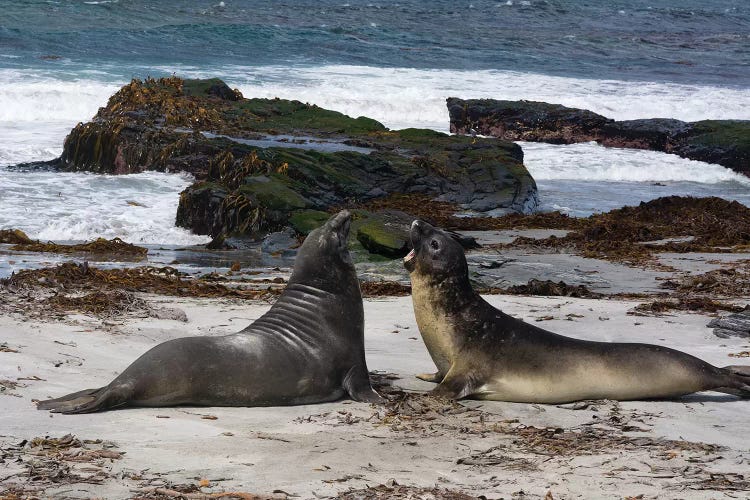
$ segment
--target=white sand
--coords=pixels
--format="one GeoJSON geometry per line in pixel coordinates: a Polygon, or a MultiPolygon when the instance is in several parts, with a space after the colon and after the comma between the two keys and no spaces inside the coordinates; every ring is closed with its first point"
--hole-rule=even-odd
{"type": "MultiPolygon", "coordinates": [[[[42,381],[20,381],[28,385],[11,391],[22,397],[0,394],[0,444],[5,445],[38,436],[61,436],[69,432],[81,438],[113,440],[126,455],[108,466],[115,475],[125,471],[137,472],[145,479],[166,479],[175,483],[194,483],[203,478],[215,481],[202,491],[236,490],[263,493],[280,490],[306,498],[334,495],[339,491],[384,483],[390,478],[406,485],[451,487],[471,494],[505,498],[522,491],[534,498],[543,497],[548,490],[557,498],[610,498],[644,494],[646,498],[724,498],[726,493],[692,489],[711,472],[748,474],[750,470],[750,402],[708,392],[679,401],[601,403],[598,412],[549,406],[490,402],[467,402],[505,420],[516,419],[528,426],[570,428],[616,412],[646,431],[627,434],[711,443],[728,447],[709,456],[679,451],[672,453],[615,449],[592,455],[542,455],[520,450],[508,434],[443,432],[437,424],[434,432],[399,430],[363,420],[348,424],[342,421],[371,416],[378,408],[348,401],[327,404],[278,408],[186,408],[128,409],[95,414],[66,416],[37,411],[32,401],[105,384],[151,346],[168,339],[191,335],[220,335],[237,331],[267,310],[268,304],[150,297],[151,301],[186,310],[189,322],[131,318],[109,327],[94,319],[78,316],[64,323],[38,323],[7,316],[0,317],[0,342],[21,352],[0,352],[0,381],[37,376],[42,381]],[[513,459],[526,458],[531,465],[520,471],[509,466],[457,464],[458,459],[500,445],[502,453],[513,459]],[[202,419],[202,415],[216,416],[215,420],[202,419]]],[[[630,316],[625,313],[636,303],[626,301],[490,296],[489,301],[511,314],[529,321],[550,315],[555,318],[534,324],[573,337],[607,341],[644,341],[680,349],[718,365],[750,363],[727,355],[749,349],[749,340],[716,338],[705,326],[709,317],[684,313],[660,318],[630,316]],[[566,314],[583,315],[569,321],[566,314]]],[[[414,379],[413,374],[434,370],[416,327],[410,297],[365,301],[367,357],[369,368],[399,374],[396,385],[413,390],[427,390],[433,385],[414,379]]],[[[47,494],[86,497],[126,498],[145,483],[116,477],[102,485],[70,484],[47,490],[47,494]]],[[[18,471],[18,464],[0,464],[0,480],[18,471]]],[[[1,486],[24,480],[10,476],[1,486]]],[[[748,492],[734,492],[726,496],[745,498],[748,492]]]]}

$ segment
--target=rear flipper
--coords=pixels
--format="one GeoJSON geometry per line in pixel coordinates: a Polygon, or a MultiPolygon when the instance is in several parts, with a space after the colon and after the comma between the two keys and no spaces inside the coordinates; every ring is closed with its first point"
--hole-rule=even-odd
{"type": "Polygon", "coordinates": [[[750,399],[750,366],[740,365],[732,365],[722,368],[729,372],[731,386],[716,388],[716,391],[735,395],[744,399],[750,399]]]}
{"type": "Polygon", "coordinates": [[[749,378],[750,378],[750,365],[730,365],[722,368],[727,370],[737,375],[743,376],[749,378]]]}
{"type": "Polygon", "coordinates": [[[131,392],[126,386],[117,386],[113,388],[106,386],[98,389],[90,389],[76,392],[59,398],[42,401],[38,403],[37,409],[42,410],[48,410],[54,413],[72,414],[85,413],[91,413],[115,408],[123,406],[127,404],[130,398],[131,392]]]}
{"type": "Polygon", "coordinates": [[[365,366],[361,365],[357,365],[352,367],[344,378],[343,386],[351,398],[355,401],[373,403],[383,403],[387,401],[382,397],[373,389],[369,378],[369,374],[365,366]]]}

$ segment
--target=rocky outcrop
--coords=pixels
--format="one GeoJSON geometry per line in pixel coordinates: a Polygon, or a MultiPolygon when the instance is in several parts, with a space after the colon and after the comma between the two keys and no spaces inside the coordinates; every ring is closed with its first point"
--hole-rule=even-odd
{"type": "Polygon", "coordinates": [[[561,144],[596,141],[605,146],[654,150],[675,154],[686,158],[720,164],[750,177],[750,121],[736,120],[707,120],[695,122],[687,122],[671,119],[651,119],[616,121],[589,111],[541,102],[527,101],[504,101],[485,99],[467,100],[448,98],[447,103],[449,111],[451,132],[462,134],[475,134],[488,135],[508,140],[534,141],[561,144]]]}
{"type": "MultiPolygon", "coordinates": [[[[394,131],[367,117],[354,118],[302,102],[277,99],[248,99],[219,80],[183,80],[176,77],[156,80],[134,80],[117,92],[89,123],[77,125],[66,138],[62,155],[53,165],[62,170],[120,174],[151,170],[192,173],[197,181],[182,193],[176,217],[177,225],[217,237],[258,237],[290,226],[303,235],[326,219],[329,210],[346,207],[361,207],[363,203],[397,194],[419,196],[454,204],[457,210],[513,212],[530,212],[536,205],[536,185],[524,166],[521,147],[506,141],[453,136],[429,130],[409,129],[394,131]]],[[[374,227],[387,218],[384,214],[360,215],[372,221],[359,239],[366,248],[388,255],[401,255],[405,249],[379,244],[374,227]]]]}

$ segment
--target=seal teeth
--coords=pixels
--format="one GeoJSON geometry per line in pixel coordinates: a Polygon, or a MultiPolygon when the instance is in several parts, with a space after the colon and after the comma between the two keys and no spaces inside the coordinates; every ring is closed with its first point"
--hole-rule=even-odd
{"type": "Polygon", "coordinates": [[[412,260],[415,256],[415,252],[413,248],[404,258],[404,262],[408,262],[412,260]]]}

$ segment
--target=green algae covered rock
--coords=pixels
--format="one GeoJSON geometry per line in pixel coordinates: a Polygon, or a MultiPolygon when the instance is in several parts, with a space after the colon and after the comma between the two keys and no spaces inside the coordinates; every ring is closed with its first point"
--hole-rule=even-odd
{"type": "Polygon", "coordinates": [[[461,134],[484,134],[508,140],[538,141],[560,144],[594,141],[609,147],[645,149],[672,153],[686,158],[719,164],[746,175],[750,176],[750,120],[707,120],[695,122],[686,122],[674,119],[657,118],[616,121],[583,109],[570,108],[557,104],[529,101],[506,101],[487,99],[469,99],[449,98],[447,102],[450,118],[450,131],[461,134]]]}
{"type": "Polygon", "coordinates": [[[330,213],[317,210],[301,210],[292,212],[289,218],[289,225],[298,233],[305,236],[315,229],[321,226],[331,217],[330,213]]]}
{"type": "Polygon", "coordinates": [[[410,218],[404,214],[400,217],[394,217],[386,212],[377,214],[370,214],[356,229],[356,238],[369,252],[393,258],[403,257],[409,252],[409,229],[410,218]]]}
{"type": "Polygon", "coordinates": [[[703,121],[693,122],[690,132],[682,142],[680,154],[687,157],[704,161],[721,164],[746,175],[750,176],[750,120],[705,120],[703,121]]]}
{"type": "MultiPolygon", "coordinates": [[[[120,89],[89,123],[77,125],[66,138],[62,155],[53,164],[61,170],[121,174],[150,170],[191,173],[197,181],[181,193],[176,216],[176,225],[216,238],[222,236],[255,238],[290,227],[304,236],[334,209],[359,207],[393,195],[406,195],[452,204],[456,210],[526,212],[533,210],[537,203],[536,185],[524,166],[521,148],[510,142],[495,139],[453,136],[430,130],[408,129],[393,132],[369,117],[353,117],[294,100],[246,98],[219,79],[187,80],[176,78],[134,80],[120,89]]],[[[394,226],[373,218],[357,233],[356,242],[373,252],[396,256],[404,254],[404,234],[395,232],[394,226]]],[[[414,217],[405,213],[404,220],[414,217]]]]}

